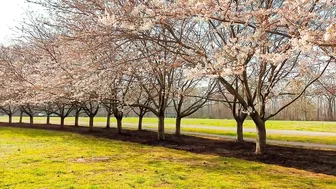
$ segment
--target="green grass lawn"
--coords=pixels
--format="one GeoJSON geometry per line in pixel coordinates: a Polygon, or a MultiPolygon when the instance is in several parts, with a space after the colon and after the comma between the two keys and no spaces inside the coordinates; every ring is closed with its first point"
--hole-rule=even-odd
{"type": "Polygon", "coordinates": [[[336,178],[332,176],[279,166],[266,164],[233,158],[228,158],[212,155],[203,155],[160,147],[155,147],[127,142],[123,142],[63,132],[30,129],[8,128],[0,127],[0,188],[89,188],[93,189],[104,188],[268,188],[336,188],[336,178]]]}
{"type": "MultiPolygon", "coordinates": [[[[328,132],[332,132],[336,133],[336,122],[331,122],[309,121],[284,121],[270,120],[266,122],[266,129],[292,130],[305,131],[328,132]]],[[[182,125],[199,125],[208,126],[229,127],[235,127],[235,121],[231,119],[201,119],[183,118],[182,121],[182,125]]],[[[123,119],[123,123],[137,123],[139,118],[135,117],[127,117],[123,119]]],[[[157,118],[144,118],[143,121],[144,124],[157,124],[158,121],[157,118]]],[[[246,120],[244,124],[244,128],[256,128],[252,120],[246,120]]],[[[96,117],[94,122],[103,124],[107,121],[105,117],[96,117]]],[[[175,118],[166,118],[164,122],[168,125],[175,125],[175,118]]],[[[44,123],[46,119],[45,117],[35,117],[34,120],[38,123],[44,123]]],[[[69,124],[73,124],[74,120],[74,117],[69,117],[65,119],[69,124]]],[[[59,123],[59,117],[52,117],[52,123],[59,123]]],[[[89,119],[86,117],[81,117],[79,121],[87,123],[89,119]]],[[[0,121],[4,121],[4,122],[8,121],[8,117],[2,116],[4,117],[0,117],[0,121]]],[[[29,122],[28,116],[24,118],[24,122],[29,122]]],[[[13,121],[17,122],[19,118],[14,116],[13,121]]],[[[112,121],[115,119],[111,119],[112,121]]]]}
{"type": "MultiPolygon", "coordinates": [[[[336,123],[332,122],[294,121],[268,121],[267,129],[294,130],[314,131],[327,132],[336,132],[336,123]]],[[[191,128],[183,127],[183,125],[206,125],[208,121],[208,125],[222,127],[234,127],[234,120],[230,120],[202,119],[184,119],[182,126],[182,131],[196,132],[212,134],[216,134],[228,136],[235,136],[235,131],[228,131],[218,130],[203,128],[191,128]]],[[[315,143],[336,145],[336,137],[330,136],[313,136],[291,135],[272,134],[268,134],[266,138],[273,140],[315,143]]],[[[156,128],[157,120],[156,118],[144,118],[144,128],[156,128]]],[[[174,130],[175,119],[171,118],[166,118],[166,130],[174,130]]],[[[128,126],[128,124],[137,124],[138,119],[131,117],[123,118],[124,126],[128,126]]],[[[95,117],[95,126],[105,126],[106,118],[102,117],[95,117]]],[[[34,120],[35,123],[45,123],[46,118],[42,117],[35,117],[34,120]]],[[[80,125],[88,125],[88,117],[80,117],[80,125]]],[[[255,138],[257,134],[250,132],[245,132],[243,137],[255,138]]],[[[255,127],[251,121],[252,120],[247,120],[244,127],[249,128],[253,128],[255,127]]],[[[59,124],[61,118],[55,117],[51,117],[51,123],[59,124]]],[[[66,124],[70,125],[74,123],[74,118],[69,116],[66,120],[66,124]]],[[[7,121],[7,117],[0,117],[0,121],[7,121]]],[[[14,117],[12,121],[16,122],[18,121],[18,117],[14,117]]],[[[24,117],[24,122],[29,122],[28,117],[24,117]]],[[[112,117],[111,122],[116,122],[112,117]]]]}

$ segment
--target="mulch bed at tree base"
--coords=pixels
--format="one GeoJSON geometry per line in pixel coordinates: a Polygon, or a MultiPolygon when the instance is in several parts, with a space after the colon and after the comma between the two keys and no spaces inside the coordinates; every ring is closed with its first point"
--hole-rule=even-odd
{"type": "MultiPolygon", "coordinates": [[[[94,128],[94,131],[89,132],[87,127],[64,126],[63,130],[59,125],[50,125],[38,124],[31,126],[25,123],[13,123],[10,127],[30,128],[50,130],[55,130],[82,134],[122,141],[126,141],[139,143],[154,146],[159,146],[202,154],[209,154],[218,155],[224,157],[230,157],[237,158],[269,164],[273,164],[282,166],[295,168],[309,171],[317,173],[322,173],[336,176],[336,151],[328,150],[305,149],[303,148],[282,146],[270,145],[267,146],[267,154],[259,155],[254,154],[255,144],[250,142],[240,143],[223,139],[209,138],[181,135],[183,136],[178,137],[172,134],[166,134],[166,141],[157,141],[157,133],[150,131],[123,130],[123,134],[117,134],[117,130],[114,128],[109,129],[101,128],[94,128]]],[[[4,127],[8,127],[8,123],[0,123],[0,126],[4,127]]]]}

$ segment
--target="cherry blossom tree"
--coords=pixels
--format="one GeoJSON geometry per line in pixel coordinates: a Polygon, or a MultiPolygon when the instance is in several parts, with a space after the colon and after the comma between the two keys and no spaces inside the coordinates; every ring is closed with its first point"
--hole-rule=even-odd
{"type": "MultiPolygon", "coordinates": [[[[122,5],[113,2],[105,6],[106,16],[102,18],[101,22],[117,30],[127,30],[129,35],[135,36],[156,42],[165,48],[180,55],[190,62],[196,65],[191,75],[207,75],[217,77],[219,81],[239,102],[255,122],[258,133],[256,149],[256,153],[266,153],[266,136],[265,121],[275,115],[302,95],[304,92],[300,93],[277,111],[269,114],[264,110],[272,93],[272,89],[284,85],[283,81],[287,78],[296,78],[302,75],[298,74],[300,64],[305,64],[312,69],[311,65],[306,60],[314,61],[320,52],[316,47],[322,46],[320,42],[332,43],[334,39],[330,39],[329,36],[334,27],[331,23],[333,19],[328,19],[319,11],[321,6],[326,6],[328,2],[292,1],[202,1],[193,2],[187,1],[182,1],[167,3],[160,1],[148,2],[129,2],[122,5]],[[243,84],[245,97],[230,82],[231,75],[238,75],[243,84]],[[157,33],[149,33],[145,31],[149,29],[154,30],[159,27],[168,32],[164,38],[157,38],[157,33]],[[294,18],[290,12],[298,12],[294,18]],[[307,54],[312,52],[311,57],[307,58],[307,54]],[[196,44],[194,39],[200,39],[196,44]],[[148,26],[148,22],[153,24],[148,26]]],[[[316,78],[307,83],[300,83],[305,87],[299,88],[304,91],[316,78]]],[[[318,70],[321,74],[324,70],[318,70]]],[[[317,78],[320,73],[316,73],[317,78]]]]}
{"type": "Polygon", "coordinates": [[[164,140],[165,138],[164,126],[165,112],[172,99],[174,89],[173,86],[175,75],[176,68],[175,65],[180,63],[179,57],[173,54],[166,50],[161,50],[161,48],[152,43],[148,43],[147,41],[141,41],[135,45],[138,50],[138,62],[132,64],[131,71],[136,83],[142,88],[146,96],[141,104],[133,101],[135,103],[131,103],[130,102],[131,106],[136,106],[145,108],[149,110],[158,117],[158,140],[164,140]]]}
{"type": "Polygon", "coordinates": [[[136,93],[138,93],[136,100],[133,102],[137,104],[141,104],[145,105],[143,106],[130,107],[134,113],[138,116],[138,130],[140,131],[142,130],[143,120],[144,115],[150,111],[145,107],[149,106],[150,100],[147,95],[147,97],[144,95],[146,94],[143,88],[141,87],[139,87],[137,91],[136,89],[136,93]]]}
{"type": "Polygon", "coordinates": [[[182,118],[192,115],[194,113],[202,107],[203,107],[212,95],[216,86],[216,81],[203,78],[189,78],[185,73],[185,69],[181,68],[174,68],[176,69],[174,82],[173,87],[173,91],[174,89],[172,100],[173,104],[176,114],[176,125],[175,134],[180,137],[181,131],[181,122],[182,118]]]}
{"type": "Polygon", "coordinates": [[[105,94],[101,97],[103,98],[102,102],[107,109],[111,111],[116,119],[117,121],[117,130],[118,134],[122,134],[122,120],[124,116],[125,112],[127,112],[125,105],[126,98],[129,93],[131,89],[130,88],[132,82],[132,78],[128,78],[123,75],[116,74],[117,76],[107,84],[108,89],[104,92],[105,94]]]}
{"type": "MultiPolygon", "coordinates": [[[[236,135],[237,133],[237,141],[240,142],[244,142],[243,129],[243,124],[248,115],[248,113],[244,111],[244,109],[243,107],[236,98],[225,90],[222,85],[219,85],[218,88],[218,98],[224,100],[223,103],[230,109],[234,119],[235,119],[236,123],[237,130],[236,135]]],[[[236,89],[242,89],[243,87],[238,85],[240,84],[239,79],[240,78],[235,78],[237,79],[233,80],[236,89]]]]}
{"type": "Polygon", "coordinates": [[[40,102],[38,106],[40,110],[44,111],[46,116],[46,124],[49,125],[50,123],[50,117],[55,111],[55,104],[52,102],[44,102],[41,104],[40,102]]]}
{"type": "MultiPolygon", "coordinates": [[[[195,78],[204,76],[216,78],[221,84],[241,105],[243,109],[254,121],[257,131],[256,154],[266,153],[266,133],[265,122],[279,113],[302,96],[305,92],[325,71],[330,63],[334,61],[336,44],[335,5],[332,1],[290,0],[267,0],[263,1],[247,0],[228,0],[164,1],[159,0],[149,1],[102,1],[98,0],[82,1],[61,0],[44,2],[36,1],[47,9],[57,18],[53,24],[65,31],[67,39],[81,41],[81,45],[85,44],[85,52],[95,49],[105,47],[104,42],[115,45],[111,48],[120,53],[113,59],[126,63],[122,59],[129,60],[125,54],[138,50],[138,62],[133,62],[133,71],[137,81],[145,90],[151,101],[151,106],[144,106],[158,116],[159,120],[158,131],[160,140],[164,138],[164,112],[171,99],[174,70],[172,65],[182,62],[188,67],[190,75],[195,78]],[[290,98],[284,105],[273,112],[266,111],[272,98],[279,95],[279,91],[285,91],[290,98]],[[130,42],[135,45],[128,50],[117,51],[116,46],[123,46],[130,42]],[[241,84],[242,88],[237,88],[233,78],[237,78],[241,84]],[[139,65],[140,62],[151,71],[141,70],[139,65]],[[144,74],[136,73],[134,69],[140,69],[144,74]],[[316,64],[324,64],[320,70],[316,64]]],[[[83,47],[71,44],[78,47],[77,51],[72,51],[79,53],[83,47]]],[[[85,61],[89,66],[91,61],[85,61]]]]}

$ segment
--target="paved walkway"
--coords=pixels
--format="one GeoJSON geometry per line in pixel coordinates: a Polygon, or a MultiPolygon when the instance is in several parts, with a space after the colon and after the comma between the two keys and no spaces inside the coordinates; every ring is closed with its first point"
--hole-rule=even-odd
{"type": "MultiPolygon", "coordinates": [[[[297,147],[301,147],[321,149],[329,149],[336,150],[336,145],[323,144],[303,142],[282,141],[276,140],[267,140],[267,144],[280,145],[285,145],[297,147]]],[[[317,136],[336,136],[336,133],[320,132],[303,131],[289,130],[274,130],[268,129],[266,134],[273,134],[294,135],[317,136]]],[[[181,131],[181,134],[188,135],[206,137],[211,137],[227,139],[232,140],[236,140],[236,136],[230,136],[215,134],[210,134],[206,133],[196,132],[181,131]]],[[[222,127],[214,126],[192,125],[183,125],[184,128],[198,128],[218,130],[227,131],[236,131],[236,127],[222,127]]],[[[144,124],[144,130],[157,131],[156,124],[144,124]]],[[[134,129],[138,128],[136,123],[130,123],[124,122],[123,125],[124,128],[134,129]]],[[[170,127],[165,129],[165,133],[173,133],[176,131],[172,127],[176,126],[172,124],[165,124],[170,127]]],[[[106,122],[95,122],[95,126],[101,127],[105,127],[106,122]]],[[[256,130],[252,128],[244,128],[244,132],[256,132],[256,130]]],[[[244,137],[244,140],[250,142],[255,142],[255,138],[250,138],[244,137]]],[[[87,122],[81,122],[80,120],[79,125],[87,125],[87,122]]],[[[115,126],[115,123],[111,123],[111,126],[115,126]]]]}
{"type": "MultiPolygon", "coordinates": [[[[297,146],[301,147],[318,148],[323,148],[332,149],[336,149],[336,145],[320,144],[315,143],[297,142],[285,141],[271,140],[267,140],[268,145],[269,144],[280,145],[297,146]]],[[[205,136],[222,138],[235,140],[236,138],[236,137],[220,135],[212,134],[201,133],[191,132],[182,132],[183,134],[190,135],[205,136]]],[[[248,138],[244,137],[244,140],[247,141],[251,142],[255,142],[255,138],[248,138]]]]}
{"type": "MultiPolygon", "coordinates": [[[[328,149],[336,149],[336,145],[323,144],[303,142],[282,141],[276,140],[267,140],[267,144],[280,145],[284,145],[301,147],[314,148],[321,149],[319,148],[328,149]]],[[[336,133],[324,132],[301,131],[293,130],[281,130],[267,129],[267,134],[295,135],[308,136],[335,136],[336,138],[336,133]]],[[[183,125],[182,128],[194,128],[214,130],[221,131],[236,131],[236,127],[222,127],[216,126],[194,125],[183,125]]],[[[182,134],[187,135],[199,136],[208,137],[213,137],[226,139],[235,140],[237,137],[216,134],[212,134],[197,132],[193,132],[181,131],[182,134]]],[[[143,123],[144,130],[157,131],[156,126],[158,124],[153,124],[143,123]]],[[[137,129],[137,123],[123,122],[123,128],[137,129]]],[[[175,132],[173,128],[171,128],[176,126],[173,124],[166,124],[167,128],[164,130],[168,133],[173,133],[175,132]]],[[[257,131],[253,128],[244,128],[244,132],[251,132],[255,133],[257,131]]],[[[103,127],[107,124],[104,122],[95,122],[95,126],[101,126],[103,127]]],[[[248,138],[244,137],[244,141],[255,142],[255,138],[248,138]]],[[[79,124],[82,125],[87,125],[87,122],[80,121],[79,124]]],[[[116,123],[111,123],[111,126],[115,126],[116,123]]]]}
{"type": "MultiPolygon", "coordinates": [[[[324,132],[303,131],[291,130],[281,130],[267,129],[267,134],[275,134],[290,135],[294,135],[313,136],[335,136],[336,138],[336,133],[324,132]]],[[[221,131],[236,131],[236,127],[226,127],[214,126],[194,125],[184,125],[181,127],[186,128],[192,128],[205,129],[221,131]]],[[[244,132],[251,132],[256,133],[256,129],[254,128],[244,128],[244,132]]],[[[131,123],[123,122],[124,125],[137,126],[137,123],[131,123]]],[[[157,126],[157,124],[151,124],[143,123],[144,127],[147,126],[157,126]]],[[[166,126],[172,126],[174,127],[176,125],[170,124],[166,124],[166,126]]]]}
{"type": "MultiPolygon", "coordinates": [[[[299,147],[303,147],[321,149],[331,149],[336,150],[336,145],[320,144],[315,143],[297,142],[285,141],[271,140],[267,140],[267,143],[270,144],[275,145],[279,145],[283,146],[283,145],[299,147]]],[[[191,132],[181,131],[181,134],[195,136],[212,137],[226,139],[232,140],[236,140],[236,137],[232,136],[228,136],[215,134],[211,134],[195,132],[191,132]]],[[[255,138],[248,138],[244,137],[244,140],[250,142],[255,142],[255,138]]],[[[166,129],[165,132],[168,133],[174,133],[174,130],[172,130],[166,129]]],[[[154,131],[157,131],[157,129],[148,128],[144,130],[154,131]]]]}
{"type": "MultiPolygon", "coordinates": [[[[267,140],[268,145],[269,144],[278,145],[283,145],[301,147],[321,149],[331,149],[336,150],[336,145],[323,144],[303,142],[282,141],[276,140],[267,140]]],[[[291,130],[272,130],[268,129],[267,132],[268,134],[272,133],[273,134],[293,135],[316,136],[336,136],[336,133],[320,132],[301,131],[291,130]]],[[[194,132],[181,131],[181,134],[188,135],[196,136],[211,137],[227,139],[232,140],[236,140],[236,137],[216,134],[210,134],[206,133],[194,132]]],[[[201,128],[217,130],[230,131],[236,131],[236,128],[232,127],[225,127],[207,126],[187,125],[182,126],[185,128],[201,128]]],[[[134,128],[138,125],[134,123],[126,123],[126,122],[122,124],[126,128],[134,128]]],[[[256,130],[251,128],[245,128],[244,131],[247,132],[256,132],[256,130]]],[[[244,140],[250,142],[255,142],[255,138],[248,138],[244,137],[244,140]]],[[[151,128],[145,127],[144,130],[154,131],[158,131],[157,130],[156,128],[151,128]]],[[[165,129],[166,134],[167,133],[173,133],[176,132],[172,129],[165,129]]],[[[156,124],[144,124],[144,126],[156,126],[156,124]]],[[[168,126],[175,126],[173,125],[165,124],[168,126]]]]}

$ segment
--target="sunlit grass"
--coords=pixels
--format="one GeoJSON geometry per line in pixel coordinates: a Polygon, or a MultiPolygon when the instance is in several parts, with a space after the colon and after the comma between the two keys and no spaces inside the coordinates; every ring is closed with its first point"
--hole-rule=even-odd
{"type": "Polygon", "coordinates": [[[82,136],[77,134],[61,132],[30,129],[6,128],[0,128],[0,188],[122,188],[336,188],[336,182],[335,177],[321,174],[317,174],[301,170],[243,160],[212,155],[203,155],[160,147],[155,147],[127,142],[123,142],[88,136],[82,136]]]}
{"type": "MultiPolygon", "coordinates": [[[[319,131],[321,132],[326,131],[333,132],[336,127],[336,123],[330,122],[316,122],[282,121],[269,121],[267,127],[268,129],[291,130],[300,130],[300,128],[306,128],[301,130],[307,131],[319,131]],[[318,125],[314,125],[315,122],[318,125]]],[[[234,120],[230,120],[202,119],[185,119],[182,125],[182,131],[195,132],[211,134],[217,134],[227,136],[236,136],[234,131],[217,130],[213,128],[197,128],[183,127],[183,125],[188,126],[196,125],[199,126],[201,125],[206,126],[206,122],[210,126],[227,127],[234,127],[234,120]],[[219,123],[223,123],[223,125],[219,126],[219,123]]],[[[293,135],[269,134],[268,133],[267,138],[271,140],[289,141],[298,142],[316,143],[336,145],[336,137],[332,136],[315,136],[293,135]]],[[[143,129],[152,129],[156,128],[157,120],[156,118],[144,118],[143,129]]],[[[127,117],[123,119],[124,127],[135,129],[138,119],[131,117],[127,117]]],[[[104,127],[106,124],[106,118],[102,117],[95,117],[95,127],[104,127]]],[[[166,118],[166,130],[174,130],[175,119],[171,118],[166,118]]],[[[87,126],[89,119],[86,117],[80,117],[80,125],[87,126]]],[[[46,119],[45,117],[35,117],[34,120],[35,123],[45,123],[46,119]]],[[[244,137],[255,138],[257,134],[250,132],[244,132],[244,137]]],[[[68,117],[65,121],[66,124],[73,125],[74,123],[74,117],[68,117]]],[[[51,117],[51,123],[56,124],[60,123],[60,117],[51,117]]],[[[246,124],[243,126],[246,128],[255,128],[255,126],[251,124],[251,120],[247,120],[246,124]]],[[[111,126],[115,126],[116,121],[113,117],[111,120],[111,126]]],[[[0,121],[6,122],[8,117],[0,117],[0,121]]],[[[24,116],[23,121],[27,123],[29,122],[29,118],[24,116]]],[[[19,118],[14,116],[13,121],[18,122],[19,118]]]]}
{"type": "MultiPolygon", "coordinates": [[[[307,121],[286,121],[270,120],[266,122],[266,128],[269,129],[290,130],[305,131],[328,132],[332,132],[336,133],[336,122],[307,121]]],[[[213,126],[224,127],[235,127],[236,125],[235,121],[231,119],[201,119],[184,118],[182,121],[182,126],[185,125],[213,126]]],[[[137,117],[125,117],[123,120],[124,123],[131,123],[135,124],[139,121],[137,117]]],[[[157,118],[149,118],[145,117],[143,120],[143,123],[148,124],[157,124],[158,121],[157,118]]],[[[244,128],[255,128],[255,125],[252,120],[246,120],[244,124],[244,128]]],[[[94,121],[100,125],[104,125],[106,121],[106,117],[96,117],[94,121]]],[[[168,125],[175,125],[175,118],[166,118],[164,122],[168,125]]],[[[37,123],[45,123],[46,117],[35,117],[34,120],[37,123]]],[[[88,117],[81,117],[79,121],[83,124],[88,124],[88,117]]],[[[58,117],[52,117],[50,122],[57,124],[60,122],[58,117]]],[[[74,117],[69,117],[65,119],[67,123],[72,124],[74,123],[74,117]]],[[[5,116],[0,117],[0,121],[7,122],[8,118],[5,116]]],[[[13,121],[18,123],[19,118],[14,116],[13,121]]],[[[24,118],[24,122],[29,122],[28,116],[24,118]]],[[[112,122],[115,121],[112,117],[112,122]]]]}

